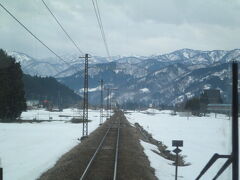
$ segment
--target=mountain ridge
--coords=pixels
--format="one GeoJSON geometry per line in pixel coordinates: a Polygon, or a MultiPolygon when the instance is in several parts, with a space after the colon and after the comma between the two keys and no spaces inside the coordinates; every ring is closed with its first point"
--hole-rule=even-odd
{"type": "MultiPolygon", "coordinates": [[[[90,92],[89,99],[91,103],[96,104],[100,103],[99,96],[99,87],[98,80],[103,79],[107,85],[119,89],[111,94],[119,103],[125,103],[128,101],[144,104],[160,104],[173,105],[192,97],[200,94],[203,89],[212,88],[216,88],[220,90],[226,101],[229,99],[229,92],[228,88],[230,85],[229,68],[227,64],[233,60],[240,60],[240,49],[236,49],[228,51],[222,50],[204,51],[188,49],[181,49],[168,54],[146,57],[136,57],[132,56],[128,57],[119,57],[121,58],[110,62],[98,63],[93,63],[89,65],[89,86],[90,92]]],[[[68,73],[64,72],[66,76],[58,76],[58,81],[66,85],[82,96],[83,80],[83,64],[79,64],[75,63],[71,68],[63,70],[68,73]],[[79,72],[72,72],[78,65],[79,72]]]]}
{"type": "MultiPolygon", "coordinates": [[[[233,59],[240,60],[240,49],[228,50],[230,51],[224,50],[219,50],[205,51],[189,49],[188,48],[177,50],[170,53],[160,55],[148,56],[114,56],[110,62],[107,57],[94,56],[89,62],[90,66],[97,64],[103,64],[107,63],[116,62],[120,64],[124,64],[128,63],[133,65],[139,63],[145,64],[143,61],[155,60],[164,63],[168,64],[180,62],[189,65],[195,65],[202,64],[209,65],[215,63],[222,63],[227,62],[233,59]]],[[[21,65],[23,69],[24,73],[32,75],[45,76],[64,77],[72,75],[78,71],[83,69],[84,60],[80,61],[78,58],[78,55],[67,55],[63,57],[67,63],[60,61],[54,57],[43,59],[38,59],[27,55],[27,54],[14,51],[7,51],[8,54],[16,58],[16,59],[21,65]]]]}

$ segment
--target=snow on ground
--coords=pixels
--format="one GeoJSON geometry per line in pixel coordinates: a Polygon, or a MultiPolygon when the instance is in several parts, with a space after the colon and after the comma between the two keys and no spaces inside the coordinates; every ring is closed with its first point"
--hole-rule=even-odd
{"type": "MultiPolygon", "coordinates": [[[[191,166],[179,167],[179,179],[190,180],[195,179],[214,153],[225,154],[230,154],[231,150],[231,131],[230,126],[231,126],[229,118],[224,115],[219,115],[215,118],[214,114],[211,114],[210,117],[184,117],[179,114],[175,116],[171,115],[171,111],[161,111],[150,109],[146,111],[126,113],[127,119],[132,123],[138,122],[142,126],[149,132],[152,133],[153,137],[167,145],[169,150],[173,150],[172,144],[172,140],[184,140],[184,145],[181,149],[183,150],[181,154],[186,156],[185,161],[191,163],[191,166]]],[[[159,179],[168,180],[173,180],[175,172],[175,167],[171,165],[171,161],[166,160],[152,152],[151,150],[157,147],[142,141],[141,143],[145,150],[145,152],[148,156],[151,163],[152,167],[156,169],[156,174],[159,179]]],[[[201,178],[204,180],[212,179],[225,161],[220,160],[201,178]]],[[[231,179],[231,170],[229,167],[218,179],[225,180],[231,179]]]]}
{"type": "Polygon", "coordinates": [[[148,157],[151,164],[151,167],[155,168],[155,174],[159,179],[166,180],[170,179],[172,180],[174,175],[175,170],[172,168],[168,168],[170,167],[169,163],[170,165],[172,162],[163,158],[157,154],[152,151],[153,150],[157,152],[158,152],[158,148],[154,145],[147,143],[141,140],[141,144],[144,148],[144,151],[145,153],[148,157]]]}
{"type": "MultiPolygon", "coordinates": [[[[81,137],[82,133],[82,124],[74,124],[63,121],[52,121],[54,122],[31,123],[0,123],[0,156],[4,173],[4,180],[33,180],[40,176],[43,172],[52,167],[61,156],[80,142],[77,139],[81,137]]],[[[60,117],[57,115],[78,116],[81,114],[75,109],[66,109],[62,112],[50,112],[43,110],[33,110],[23,113],[21,118],[27,120],[27,119],[31,120],[34,118],[42,120],[49,120],[49,116],[54,120],[70,120],[72,117],[60,117]]],[[[96,129],[99,124],[99,111],[95,110],[89,110],[89,119],[93,121],[89,123],[89,133],[96,129]]]]}
{"type": "Polygon", "coordinates": [[[29,110],[27,112],[23,112],[21,116],[21,119],[26,120],[60,120],[67,121],[72,119],[72,117],[79,117],[81,114],[81,110],[79,110],[74,108],[72,109],[63,109],[63,111],[61,112],[54,112],[46,111],[45,109],[29,110]]]}

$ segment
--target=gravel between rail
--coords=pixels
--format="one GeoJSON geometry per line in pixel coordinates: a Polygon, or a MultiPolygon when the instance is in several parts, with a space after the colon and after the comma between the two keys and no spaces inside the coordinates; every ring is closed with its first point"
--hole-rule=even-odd
{"type": "MultiPolygon", "coordinates": [[[[101,126],[89,135],[89,137],[82,142],[64,155],[58,160],[54,167],[42,174],[39,180],[79,180],[91,157],[94,153],[98,145],[105,133],[107,129],[114,120],[115,119],[120,117],[122,121],[120,132],[119,153],[118,165],[117,178],[119,180],[155,180],[157,179],[154,174],[154,169],[150,167],[150,163],[143,151],[143,149],[139,141],[140,137],[135,128],[131,126],[124,115],[122,111],[117,111],[114,115],[101,126]]],[[[98,171],[98,175],[94,178],[92,176],[91,180],[108,180],[108,171],[98,171]]],[[[108,166],[108,161],[103,159],[102,160],[103,164],[98,166],[108,166]]],[[[98,169],[100,167],[93,167],[98,169]]]]}

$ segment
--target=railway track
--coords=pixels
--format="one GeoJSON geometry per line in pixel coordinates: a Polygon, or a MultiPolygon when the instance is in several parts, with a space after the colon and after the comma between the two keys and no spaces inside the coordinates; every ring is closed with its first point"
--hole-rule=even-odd
{"type": "Polygon", "coordinates": [[[106,129],[106,133],[105,134],[101,140],[95,152],[91,158],[90,159],[80,179],[81,180],[112,180],[116,180],[117,178],[118,159],[119,145],[120,134],[121,118],[116,118],[116,120],[109,123],[109,127],[106,129]]]}
{"type": "Polygon", "coordinates": [[[90,134],[89,137],[60,158],[54,167],[42,174],[39,180],[74,180],[78,179],[97,180],[127,180],[125,179],[134,180],[146,179],[149,180],[157,180],[154,174],[154,169],[151,168],[148,160],[139,141],[139,135],[134,127],[129,124],[123,112],[117,110],[114,115],[108,120],[103,123],[102,126],[90,134]]]}

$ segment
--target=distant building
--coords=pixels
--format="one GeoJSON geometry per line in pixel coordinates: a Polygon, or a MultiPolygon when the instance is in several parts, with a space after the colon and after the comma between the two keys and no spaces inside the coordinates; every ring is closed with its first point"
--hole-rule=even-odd
{"type": "Polygon", "coordinates": [[[39,106],[40,103],[39,100],[27,100],[26,102],[28,109],[32,109],[31,108],[39,106]]]}
{"type": "Polygon", "coordinates": [[[220,90],[214,89],[206,89],[208,90],[204,90],[202,96],[201,94],[201,98],[200,98],[202,102],[204,102],[206,104],[220,104],[222,103],[222,99],[220,94],[220,90]]]}

